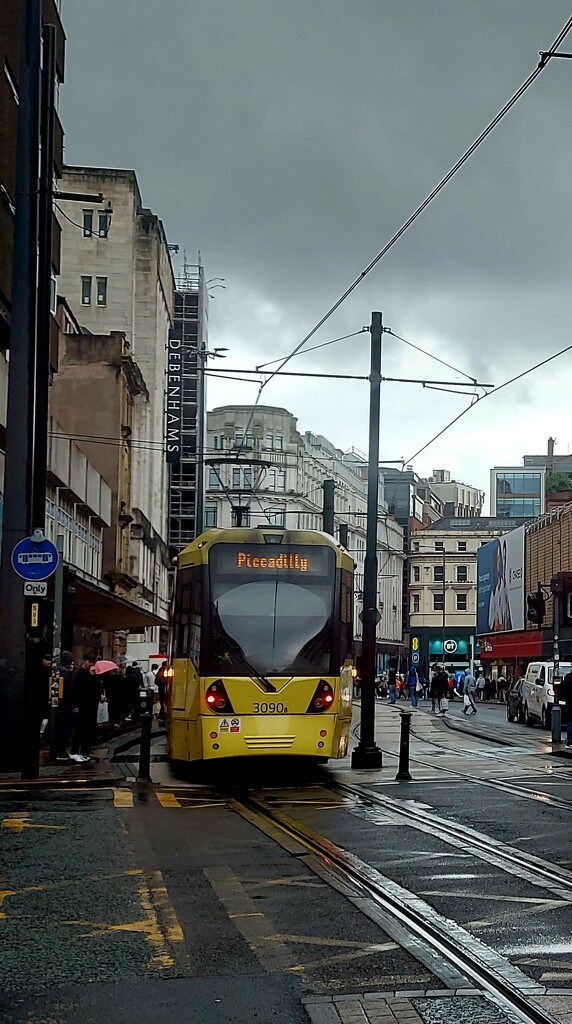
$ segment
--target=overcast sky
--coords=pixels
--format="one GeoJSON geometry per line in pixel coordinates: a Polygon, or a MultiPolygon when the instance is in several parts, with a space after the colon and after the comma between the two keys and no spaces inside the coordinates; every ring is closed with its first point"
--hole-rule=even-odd
{"type": "MultiPolygon", "coordinates": [[[[569,0],[348,0],[128,0],[64,0],[62,15],[68,39],[66,82],[60,97],[68,163],[135,168],[145,204],[163,219],[169,237],[194,263],[199,249],[208,277],[225,277],[226,290],[215,289],[210,306],[210,346],[229,346],[228,367],[251,367],[292,349],[366,265],[535,66],[570,14],[569,0]]],[[[458,175],[317,335],[314,344],[360,329],[378,308],[393,331],[486,382],[499,383],[571,342],[572,63],[555,59],[458,175]]],[[[551,434],[564,454],[571,443],[571,352],[480,405],[413,462],[419,474],[446,467],[458,478],[488,490],[489,467],[520,462],[523,453],[543,451],[551,434]]],[[[298,417],[298,428],[324,434],[340,447],[367,448],[367,384],[283,378],[272,381],[262,395],[264,404],[285,406],[298,417]]],[[[408,458],[467,404],[463,397],[388,382],[382,389],[381,455],[387,459],[408,458]]],[[[295,359],[291,369],[367,373],[368,334],[295,359]]],[[[383,371],[389,375],[463,379],[386,335],[383,371]]],[[[257,385],[218,381],[209,385],[209,406],[254,400],[257,385]]]]}

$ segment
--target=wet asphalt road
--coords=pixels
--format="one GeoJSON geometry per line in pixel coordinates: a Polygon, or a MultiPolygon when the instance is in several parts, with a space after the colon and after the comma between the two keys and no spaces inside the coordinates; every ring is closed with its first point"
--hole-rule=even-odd
{"type": "MultiPolygon", "coordinates": [[[[104,1024],[112,1015],[124,1024],[181,1020],[195,1022],[308,1021],[300,1001],[304,996],[403,989],[421,991],[442,985],[414,957],[309,870],[308,866],[232,811],[215,790],[170,779],[163,765],[163,786],[48,793],[0,791],[0,1023],[9,1024],[104,1024]]],[[[442,773],[457,766],[476,777],[510,779],[513,785],[572,799],[572,764],[542,757],[542,732],[506,724],[504,708],[483,708],[482,720],[521,733],[513,750],[459,734],[420,715],[412,752],[425,762],[413,770],[413,784],[395,784],[395,761],[388,757],[378,779],[351,772],[346,762],[293,779],[290,765],[282,774],[249,778],[278,807],[372,864],[504,955],[530,977],[557,988],[572,987],[572,915],[570,903],[487,862],[404,825],[393,822],[324,786],[332,775],[366,784],[396,800],[434,809],[443,818],[466,823],[499,840],[561,865],[571,866],[569,812],[442,773]],[[517,752],[530,743],[530,757],[517,752]],[[495,749],[505,762],[494,762],[495,749]]],[[[397,749],[391,721],[381,729],[380,742],[388,749],[397,749]]]]}

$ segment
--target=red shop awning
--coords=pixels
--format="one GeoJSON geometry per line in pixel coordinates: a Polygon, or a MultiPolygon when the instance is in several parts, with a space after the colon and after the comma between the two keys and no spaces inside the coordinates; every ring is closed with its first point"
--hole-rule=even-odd
{"type": "Polygon", "coordinates": [[[522,660],[541,657],[542,651],[542,632],[531,630],[485,636],[480,638],[480,660],[522,660]]]}

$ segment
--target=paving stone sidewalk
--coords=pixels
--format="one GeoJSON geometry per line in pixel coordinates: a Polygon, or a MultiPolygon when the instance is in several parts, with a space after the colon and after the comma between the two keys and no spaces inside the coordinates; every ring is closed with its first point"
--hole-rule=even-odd
{"type": "Polygon", "coordinates": [[[484,997],[477,989],[460,990],[436,990],[412,992],[372,993],[326,997],[308,997],[302,1001],[311,1024],[514,1024],[515,1019],[484,997]]]}

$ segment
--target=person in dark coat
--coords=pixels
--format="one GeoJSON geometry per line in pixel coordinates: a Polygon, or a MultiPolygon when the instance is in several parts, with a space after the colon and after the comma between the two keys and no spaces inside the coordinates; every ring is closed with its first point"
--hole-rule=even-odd
{"type": "Polygon", "coordinates": [[[437,670],[433,679],[432,686],[434,696],[437,706],[437,714],[443,714],[441,703],[448,696],[448,687],[449,677],[443,665],[441,664],[436,666],[437,670]]]}
{"type": "Polygon", "coordinates": [[[74,659],[72,653],[64,650],[61,654],[58,672],[62,683],[57,712],[56,729],[56,761],[61,762],[69,762],[67,747],[71,736],[73,725],[73,720],[71,700],[71,681],[74,668],[74,659]]]}
{"type": "Polygon", "coordinates": [[[70,688],[73,722],[73,734],[70,759],[80,763],[90,760],[91,750],[95,735],[97,720],[97,710],[102,689],[101,678],[94,675],[93,669],[96,659],[93,653],[84,654],[79,667],[74,671],[71,681],[70,688]]]}
{"type": "Polygon", "coordinates": [[[165,700],[166,680],[165,671],[167,667],[167,663],[165,660],[157,672],[155,679],[158,690],[160,707],[158,717],[159,721],[163,721],[165,717],[165,700]]]}

